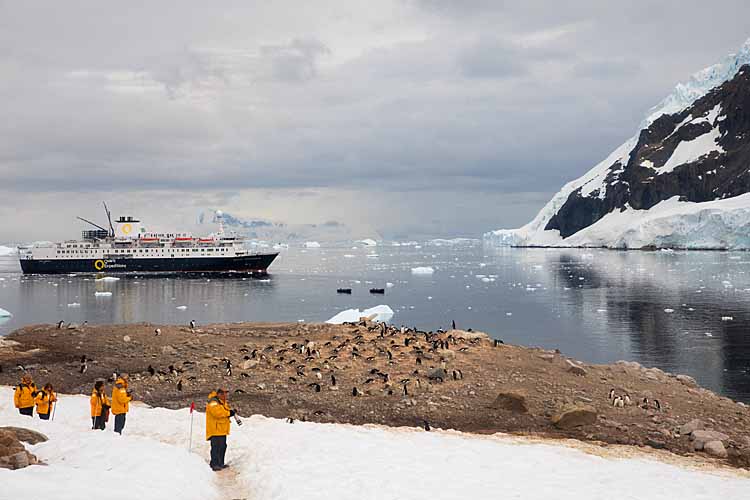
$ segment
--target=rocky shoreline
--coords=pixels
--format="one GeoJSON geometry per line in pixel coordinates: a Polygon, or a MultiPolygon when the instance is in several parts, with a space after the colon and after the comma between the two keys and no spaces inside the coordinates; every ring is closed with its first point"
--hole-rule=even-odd
{"type": "Polygon", "coordinates": [[[0,339],[0,384],[17,384],[20,364],[31,373],[37,383],[51,382],[59,392],[88,394],[96,378],[111,379],[114,371],[129,373],[135,398],[152,405],[172,408],[187,407],[193,400],[200,409],[208,392],[222,385],[229,388],[232,403],[242,415],[261,414],[266,416],[324,422],[454,429],[477,433],[503,433],[554,438],[570,438],[602,445],[618,444],[666,450],[681,455],[696,455],[750,469],[750,408],[697,386],[694,379],[623,361],[610,365],[591,365],[568,358],[559,352],[497,343],[482,333],[454,330],[447,332],[404,331],[372,322],[343,325],[271,323],[220,324],[195,327],[144,324],[68,326],[30,325],[0,339]],[[81,373],[81,356],[86,356],[86,372],[81,373]]]}

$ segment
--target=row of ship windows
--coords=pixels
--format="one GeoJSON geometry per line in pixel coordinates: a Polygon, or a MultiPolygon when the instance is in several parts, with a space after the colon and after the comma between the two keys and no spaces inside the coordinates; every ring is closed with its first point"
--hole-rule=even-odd
{"type": "Polygon", "coordinates": [[[168,250],[158,249],[137,249],[129,250],[119,249],[102,251],[94,250],[57,250],[57,254],[88,254],[105,253],[109,254],[116,253],[122,254],[155,253],[163,254],[165,253],[170,254],[174,253],[203,252],[220,252],[221,254],[225,254],[225,250],[221,249],[208,248],[194,249],[182,249],[176,248],[168,250]]]}

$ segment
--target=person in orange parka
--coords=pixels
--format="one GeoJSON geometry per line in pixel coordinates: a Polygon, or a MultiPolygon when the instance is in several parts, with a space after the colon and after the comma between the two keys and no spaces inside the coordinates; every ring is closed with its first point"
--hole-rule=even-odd
{"type": "Polygon", "coordinates": [[[235,410],[231,409],[227,401],[227,391],[224,387],[213,391],[209,394],[206,409],[206,440],[211,442],[210,463],[211,469],[215,471],[221,470],[227,467],[225,463],[225,455],[227,446],[226,442],[226,438],[230,431],[230,417],[235,416],[235,410]]]}
{"type": "Polygon", "coordinates": [[[42,390],[38,392],[35,398],[37,413],[40,419],[49,420],[54,404],[58,400],[51,384],[47,383],[42,390]]]}
{"type": "Polygon", "coordinates": [[[92,429],[105,430],[106,421],[107,421],[110,408],[110,401],[106,395],[103,380],[97,380],[91,394],[90,401],[92,424],[92,429]]]}
{"type": "Polygon", "coordinates": [[[38,391],[36,385],[34,384],[30,375],[24,374],[21,379],[21,383],[15,388],[14,397],[14,406],[19,409],[20,414],[33,417],[34,402],[38,391]]]}
{"type": "Polygon", "coordinates": [[[133,399],[131,394],[128,390],[128,376],[124,374],[118,377],[112,390],[111,405],[111,413],[115,416],[114,427],[114,431],[121,434],[125,425],[126,415],[129,409],[129,402],[133,399]]]}

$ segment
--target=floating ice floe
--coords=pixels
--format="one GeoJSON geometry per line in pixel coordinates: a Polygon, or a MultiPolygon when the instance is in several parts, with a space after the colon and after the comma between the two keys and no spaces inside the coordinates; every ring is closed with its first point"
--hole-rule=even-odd
{"type": "Polygon", "coordinates": [[[390,288],[394,287],[394,284],[390,282],[387,282],[386,285],[387,288],[390,288]]]}
{"type": "Polygon", "coordinates": [[[722,315],[721,320],[726,322],[735,320],[734,319],[733,316],[723,316],[722,315]]]}
{"type": "Polygon", "coordinates": [[[181,306],[176,306],[176,309],[179,310],[186,310],[187,308],[187,306],[183,305],[179,305],[181,306]]]}
{"type": "Polygon", "coordinates": [[[368,239],[358,240],[357,243],[360,243],[366,246],[377,246],[377,242],[375,240],[367,238],[368,239]]]}
{"type": "Polygon", "coordinates": [[[98,291],[93,294],[97,297],[107,297],[112,296],[112,292],[106,291],[101,291],[103,292],[98,291]]]}
{"type": "Polygon", "coordinates": [[[309,241],[304,243],[305,248],[320,248],[321,246],[319,242],[315,241],[309,241]]]}
{"type": "Polygon", "coordinates": [[[665,308],[664,311],[666,313],[673,313],[674,311],[674,309],[670,308],[665,308]]]}
{"type": "Polygon", "coordinates": [[[69,308],[78,308],[82,305],[80,303],[74,302],[72,303],[68,303],[67,306],[69,308]]]}
{"type": "Polygon", "coordinates": [[[429,266],[424,266],[426,267],[419,267],[411,268],[411,273],[415,275],[430,275],[434,273],[434,268],[433,268],[429,266]]]}
{"type": "Polygon", "coordinates": [[[2,308],[0,308],[0,317],[12,317],[12,314],[8,311],[2,308]]]}
{"type": "Polygon", "coordinates": [[[356,256],[352,254],[344,254],[344,258],[355,258],[356,256]]]}
{"type": "Polygon", "coordinates": [[[120,278],[119,277],[105,276],[106,277],[98,278],[97,277],[96,281],[108,282],[112,282],[120,280],[120,278]]]}
{"type": "Polygon", "coordinates": [[[341,324],[345,322],[358,322],[362,317],[366,317],[372,321],[383,322],[387,323],[392,319],[395,313],[388,305],[378,305],[378,306],[360,311],[359,309],[348,309],[340,312],[325,322],[329,324],[341,324]]]}

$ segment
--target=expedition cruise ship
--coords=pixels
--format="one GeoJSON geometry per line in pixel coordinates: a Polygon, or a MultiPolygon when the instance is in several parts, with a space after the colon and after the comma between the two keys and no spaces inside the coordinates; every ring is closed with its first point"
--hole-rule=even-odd
{"type": "Polygon", "coordinates": [[[189,233],[159,233],[147,232],[140,221],[128,216],[121,216],[113,224],[108,210],[109,230],[85,219],[78,218],[98,229],[82,231],[82,239],[19,248],[20,265],[24,274],[99,273],[214,273],[235,272],[257,274],[264,274],[279,253],[251,253],[245,247],[243,238],[225,234],[221,214],[217,212],[219,231],[206,237],[195,237],[189,233]]]}

